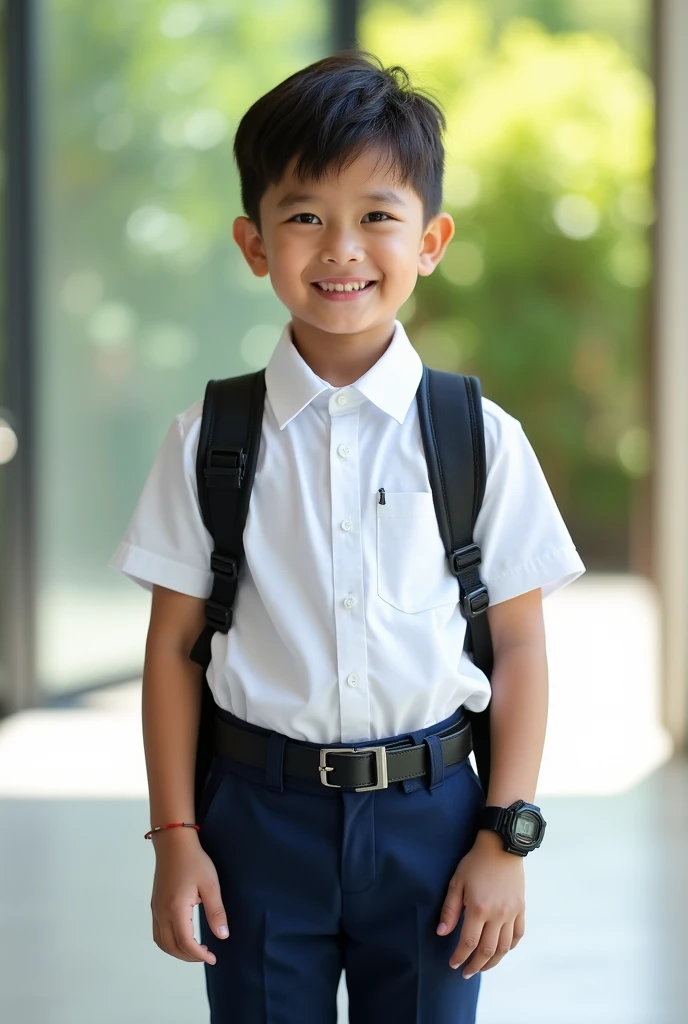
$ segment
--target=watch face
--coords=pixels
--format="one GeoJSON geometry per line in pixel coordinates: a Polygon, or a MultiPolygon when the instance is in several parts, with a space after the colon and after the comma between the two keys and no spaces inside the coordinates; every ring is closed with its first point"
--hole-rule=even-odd
{"type": "Polygon", "coordinates": [[[539,835],[540,827],[540,822],[531,812],[523,811],[517,815],[514,831],[514,836],[517,841],[528,843],[535,841],[539,835]]]}

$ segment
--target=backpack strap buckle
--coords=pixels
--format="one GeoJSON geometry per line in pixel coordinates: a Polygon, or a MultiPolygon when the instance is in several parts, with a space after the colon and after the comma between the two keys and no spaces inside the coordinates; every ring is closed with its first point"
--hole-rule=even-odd
{"type": "Polygon", "coordinates": [[[486,611],[489,604],[489,596],[487,588],[480,578],[477,568],[481,563],[481,551],[478,545],[472,544],[453,550],[449,561],[452,573],[458,578],[460,585],[460,604],[465,617],[472,619],[486,611]]]}
{"type": "Polygon", "coordinates": [[[462,595],[460,603],[466,617],[472,619],[486,611],[489,605],[489,596],[487,588],[484,584],[480,584],[478,587],[462,595]]]}
{"type": "Polygon", "coordinates": [[[481,563],[481,551],[478,545],[473,543],[464,547],[456,549],[451,552],[451,570],[456,577],[464,570],[476,567],[481,563]]]}
{"type": "Polygon", "coordinates": [[[228,608],[216,601],[208,599],[205,604],[205,612],[206,624],[216,630],[226,634],[231,626],[233,615],[233,608],[228,608]]]}
{"type": "Polygon", "coordinates": [[[211,553],[210,560],[210,566],[213,573],[229,581],[233,580],[238,578],[238,563],[237,559],[231,556],[225,555],[216,550],[211,553]]]}
{"type": "Polygon", "coordinates": [[[222,447],[208,447],[204,475],[208,487],[227,486],[235,488],[241,488],[245,472],[247,456],[242,447],[224,446],[222,447]]]}
{"type": "MultiPolygon", "coordinates": [[[[214,549],[210,557],[210,565],[215,577],[213,592],[216,596],[228,597],[225,584],[235,582],[238,577],[238,559],[214,549]],[[218,590],[218,578],[221,583],[218,590]]],[[[206,601],[205,608],[206,624],[221,632],[227,633],[232,624],[233,610],[230,600],[229,606],[211,598],[206,601]]]]}

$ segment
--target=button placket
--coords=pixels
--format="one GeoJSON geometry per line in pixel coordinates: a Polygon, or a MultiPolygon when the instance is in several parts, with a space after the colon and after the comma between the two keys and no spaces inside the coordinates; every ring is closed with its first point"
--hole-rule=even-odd
{"type": "Polygon", "coordinates": [[[342,743],[368,737],[370,732],[370,714],[367,681],[366,633],[364,617],[360,612],[358,598],[363,592],[363,570],[358,442],[359,411],[362,397],[353,392],[336,394],[331,401],[330,476],[332,519],[333,580],[335,594],[334,611],[342,743]]]}

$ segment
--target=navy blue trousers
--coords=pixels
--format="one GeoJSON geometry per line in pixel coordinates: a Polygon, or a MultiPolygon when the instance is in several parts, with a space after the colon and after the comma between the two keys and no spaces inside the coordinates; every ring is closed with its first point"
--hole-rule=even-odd
{"type": "Polygon", "coordinates": [[[216,866],[230,931],[229,939],[219,940],[208,927],[203,907],[199,905],[201,940],[217,957],[215,965],[204,964],[212,1024],[336,1024],[336,995],[342,969],[346,974],[350,1024],[474,1024],[481,974],[466,980],[447,963],[459,940],[463,913],[455,930],[445,937],[435,934],[447,888],[460,859],[471,849],[477,833],[477,815],[486,800],[479,779],[468,758],[443,770],[437,733],[462,719],[461,707],[453,716],[422,731],[355,744],[358,748],[409,736],[415,743],[427,743],[433,767],[432,777],[391,783],[387,789],[360,793],[324,787],[320,782],[296,779],[281,772],[285,736],[246,723],[219,708],[218,713],[230,723],[271,736],[267,771],[216,754],[203,792],[200,842],[216,866]]]}

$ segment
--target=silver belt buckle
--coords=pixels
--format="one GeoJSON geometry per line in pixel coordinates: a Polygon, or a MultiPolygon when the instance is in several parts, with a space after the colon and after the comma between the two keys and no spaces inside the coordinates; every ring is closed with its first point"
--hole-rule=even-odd
{"type": "Polygon", "coordinates": [[[382,746],[355,748],[336,747],[332,748],[321,748],[319,770],[321,782],[329,788],[343,788],[338,784],[328,782],[326,773],[335,769],[326,764],[327,754],[331,752],[340,753],[360,753],[373,752],[375,756],[377,776],[376,784],[370,786],[354,787],[354,791],[361,792],[388,788],[387,754],[386,747],[382,746]]]}

